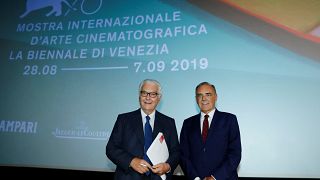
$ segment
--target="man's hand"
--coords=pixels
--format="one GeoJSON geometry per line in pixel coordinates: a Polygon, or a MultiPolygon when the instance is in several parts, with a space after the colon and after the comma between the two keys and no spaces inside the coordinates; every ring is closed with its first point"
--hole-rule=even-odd
{"type": "Polygon", "coordinates": [[[204,180],[214,180],[216,179],[212,176],[207,176],[209,177],[205,177],[204,180]]]}
{"type": "Polygon", "coordinates": [[[141,174],[143,174],[149,171],[149,169],[152,169],[152,167],[148,162],[143,159],[142,159],[135,157],[135,159],[134,157],[130,163],[130,167],[133,168],[133,169],[141,174]]]}
{"type": "Polygon", "coordinates": [[[159,163],[159,164],[152,166],[151,171],[152,169],[152,172],[160,176],[161,175],[162,175],[170,171],[171,169],[170,165],[167,163],[159,163]]]}

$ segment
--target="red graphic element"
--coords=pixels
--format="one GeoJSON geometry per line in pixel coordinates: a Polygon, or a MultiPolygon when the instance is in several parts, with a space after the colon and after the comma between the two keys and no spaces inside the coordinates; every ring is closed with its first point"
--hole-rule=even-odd
{"type": "Polygon", "coordinates": [[[159,139],[159,140],[161,144],[164,140],[164,135],[161,135],[159,139]]]}
{"type": "MultiPolygon", "coordinates": [[[[263,14],[257,10],[253,10],[249,8],[241,6],[241,5],[236,2],[238,1],[228,0],[220,0],[224,3],[239,10],[244,13],[257,18],[274,26],[282,29],[290,33],[302,38],[309,40],[313,42],[320,43],[320,36],[318,33],[320,27],[318,23],[318,25],[314,25],[313,29],[305,32],[296,28],[293,28],[292,25],[285,24],[282,22],[273,18],[263,14]]],[[[254,5],[259,6],[259,1],[253,2],[249,0],[246,1],[250,4],[251,3],[254,5]]],[[[314,6],[315,5],[311,3],[313,2],[305,3],[306,7],[310,6],[314,6]]],[[[270,4],[270,11],[272,11],[272,8],[276,9],[276,6],[272,6],[272,4],[270,4]]],[[[291,6],[295,7],[295,4],[290,1],[286,1],[291,4],[291,6]]],[[[290,17],[292,22],[294,19],[298,17],[290,17]]],[[[309,14],[313,16],[313,12],[310,11],[309,14]]],[[[285,7],[282,8],[285,10],[285,7]]]]}

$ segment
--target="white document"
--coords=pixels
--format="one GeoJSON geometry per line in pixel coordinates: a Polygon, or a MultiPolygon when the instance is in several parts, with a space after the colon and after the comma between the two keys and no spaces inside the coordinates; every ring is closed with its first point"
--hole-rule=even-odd
{"type": "MultiPolygon", "coordinates": [[[[149,158],[153,165],[155,165],[161,163],[166,162],[169,157],[169,153],[168,149],[164,136],[162,132],[159,132],[157,136],[152,143],[147,151],[147,154],[149,158]]],[[[162,174],[164,175],[161,175],[162,180],[165,180],[166,178],[166,174],[162,174]]]]}

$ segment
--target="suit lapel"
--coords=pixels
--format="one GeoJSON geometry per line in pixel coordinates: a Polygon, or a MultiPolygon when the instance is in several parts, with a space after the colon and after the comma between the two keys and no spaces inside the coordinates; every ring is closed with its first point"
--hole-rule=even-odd
{"type": "Polygon", "coordinates": [[[199,114],[195,116],[193,121],[192,122],[192,126],[190,127],[194,127],[194,129],[195,133],[194,133],[198,140],[199,139],[201,142],[202,143],[201,127],[200,125],[201,123],[201,117],[200,112],[199,114]]]}
{"type": "Polygon", "coordinates": [[[213,127],[211,128],[215,127],[215,123],[216,125],[218,120],[219,122],[220,116],[221,116],[220,111],[219,111],[216,109],[213,117],[210,125],[210,128],[213,127]]]}
{"type": "Polygon", "coordinates": [[[132,134],[136,134],[139,142],[144,146],[144,132],[143,127],[141,113],[139,108],[137,111],[135,111],[132,118],[133,118],[133,127],[135,128],[133,128],[135,132],[132,134]]]}
{"type": "MultiPolygon", "coordinates": [[[[213,117],[211,122],[210,125],[208,132],[208,134],[207,138],[209,138],[213,131],[212,129],[213,129],[221,117],[219,116],[221,115],[219,111],[216,108],[216,110],[213,117]]],[[[194,121],[193,127],[199,127],[197,128],[196,129],[197,133],[196,131],[197,137],[198,135],[201,142],[201,144],[203,144],[201,130],[201,113],[199,113],[196,117],[197,120],[194,121]]]]}
{"type": "Polygon", "coordinates": [[[216,109],[213,117],[211,121],[211,122],[208,133],[208,137],[209,137],[213,130],[212,129],[216,127],[214,126],[218,123],[216,122],[219,121],[220,117],[220,112],[216,109]]]}
{"type": "Polygon", "coordinates": [[[162,131],[162,120],[160,115],[158,111],[155,112],[154,126],[152,135],[153,137],[153,141],[154,139],[158,134],[160,132],[165,133],[163,132],[162,131]]]}

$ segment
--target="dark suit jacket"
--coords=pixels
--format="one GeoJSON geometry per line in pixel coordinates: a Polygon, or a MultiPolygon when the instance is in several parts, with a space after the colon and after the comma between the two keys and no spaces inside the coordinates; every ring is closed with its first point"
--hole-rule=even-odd
{"type": "Polygon", "coordinates": [[[236,116],[232,114],[224,112],[221,112],[216,109],[212,121],[210,125],[206,142],[204,144],[201,137],[200,118],[200,113],[185,120],[182,127],[180,137],[181,167],[183,171],[188,178],[193,180],[196,176],[202,179],[207,176],[213,175],[217,180],[232,179],[238,179],[237,168],[241,159],[241,145],[239,128],[236,116]]]}
{"type": "MultiPolygon", "coordinates": [[[[140,108],[138,110],[131,112],[118,115],[117,119],[106,147],[106,154],[111,161],[118,166],[117,167],[115,173],[115,179],[120,180],[138,180],[142,179],[142,175],[135,171],[129,167],[131,160],[135,157],[143,158],[144,148],[144,134],[141,113],[140,108]]],[[[171,167],[171,171],[167,175],[167,180],[171,180],[172,174],[179,162],[179,145],[176,127],[174,119],[171,118],[157,111],[156,110],[153,132],[153,140],[159,132],[163,133],[168,147],[169,153],[169,158],[167,161],[171,167]]],[[[161,180],[160,176],[155,174],[151,173],[151,180],[161,180]]]]}

